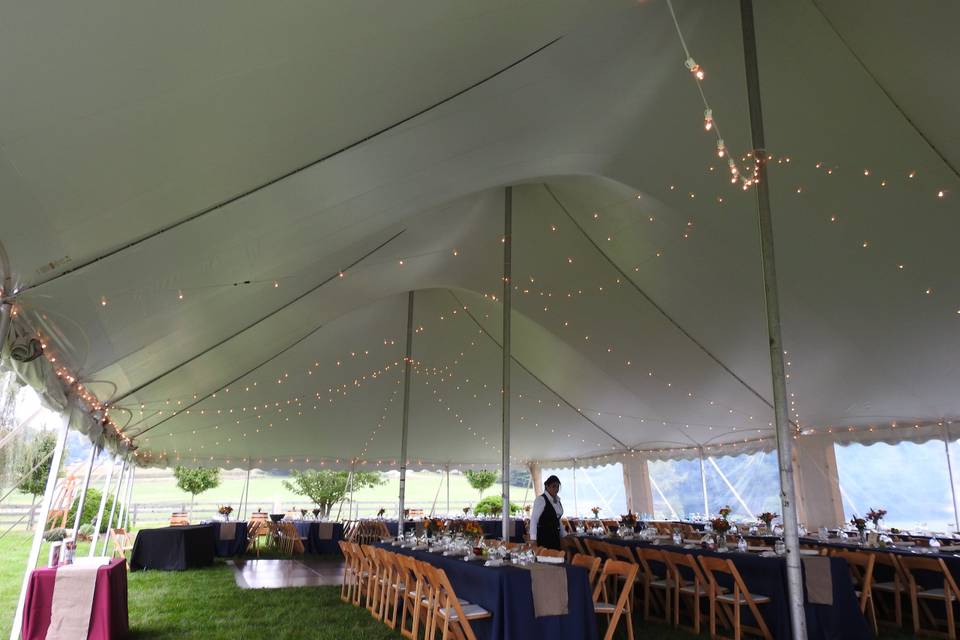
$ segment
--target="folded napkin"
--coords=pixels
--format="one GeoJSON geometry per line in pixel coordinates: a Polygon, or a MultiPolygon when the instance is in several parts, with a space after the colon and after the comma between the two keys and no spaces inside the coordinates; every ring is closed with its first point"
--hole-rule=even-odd
{"type": "Polygon", "coordinates": [[[65,565],[57,568],[51,607],[51,618],[46,636],[47,640],[86,640],[88,631],[99,566],[65,565]]]}
{"type": "Polygon", "coordinates": [[[330,522],[322,522],[318,524],[318,536],[320,540],[331,540],[333,537],[334,523],[330,522]]]}
{"type": "Polygon", "coordinates": [[[225,522],[220,524],[219,531],[219,540],[226,541],[234,540],[236,536],[236,530],[237,522],[225,522]]]}
{"type": "Polygon", "coordinates": [[[831,564],[831,558],[822,556],[801,557],[803,565],[807,599],[812,604],[833,605],[831,564]]]}
{"type": "Polygon", "coordinates": [[[531,575],[531,585],[535,617],[565,615],[569,614],[568,605],[567,579],[566,568],[533,564],[519,566],[530,571],[531,575]]]}

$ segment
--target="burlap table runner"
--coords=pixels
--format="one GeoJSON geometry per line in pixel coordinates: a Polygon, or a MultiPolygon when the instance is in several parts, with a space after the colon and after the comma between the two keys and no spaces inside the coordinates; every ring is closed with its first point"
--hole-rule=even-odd
{"type": "Polygon", "coordinates": [[[334,524],[336,523],[328,522],[322,522],[318,524],[318,536],[320,540],[330,540],[333,538],[334,524]]]}
{"type": "Polygon", "coordinates": [[[99,566],[64,565],[57,569],[51,606],[51,619],[46,636],[46,640],[85,640],[87,637],[99,566]]]}
{"type": "Polygon", "coordinates": [[[565,615],[569,614],[568,603],[567,576],[565,567],[539,564],[532,564],[528,565],[513,565],[531,572],[531,585],[535,617],[565,615]]]}
{"type": "Polygon", "coordinates": [[[808,603],[816,604],[833,605],[831,564],[829,557],[811,557],[802,558],[808,603]]]}
{"type": "Polygon", "coordinates": [[[219,541],[227,541],[234,540],[236,536],[236,530],[237,522],[225,522],[220,524],[219,531],[219,541]]]}

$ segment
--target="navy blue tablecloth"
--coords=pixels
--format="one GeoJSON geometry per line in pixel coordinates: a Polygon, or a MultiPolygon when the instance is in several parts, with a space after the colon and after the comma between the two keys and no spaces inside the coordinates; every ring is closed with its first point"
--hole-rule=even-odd
{"type": "MultiPolygon", "coordinates": [[[[787,640],[792,637],[790,622],[790,610],[787,592],[786,563],[783,557],[764,557],[749,553],[721,553],[700,549],[690,549],[666,544],[656,545],[639,541],[604,538],[603,541],[630,547],[645,546],[695,555],[710,555],[732,559],[751,593],[765,595],[771,599],[770,603],[758,606],[764,619],[774,638],[787,640]]],[[[805,603],[808,640],[868,640],[872,637],[865,618],[860,612],[858,603],[846,561],[841,558],[831,558],[831,574],[833,590],[833,606],[805,603]]],[[[746,618],[753,619],[746,607],[742,612],[746,618]]],[[[652,567],[655,572],[659,567],[652,567]]]]}
{"type": "Polygon", "coordinates": [[[189,568],[213,565],[215,549],[215,533],[213,524],[167,527],[152,529],[143,529],[139,531],[131,553],[130,570],[149,569],[174,570],[185,570],[189,568]]]}
{"type": "Polygon", "coordinates": [[[302,541],[306,553],[315,554],[337,554],[341,553],[338,542],[343,539],[343,525],[339,523],[321,523],[316,521],[298,520],[293,522],[302,541]],[[320,537],[321,524],[331,524],[331,536],[328,540],[320,537]]]}
{"type": "Polygon", "coordinates": [[[465,562],[462,558],[406,549],[378,543],[387,550],[412,556],[444,570],[458,596],[491,612],[492,618],[470,622],[478,640],[528,640],[536,638],[548,638],[552,640],[595,640],[598,636],[596,617],[593,611],[592,597],[586,569],[566,565],[568,592],[568,615],[535,617],[530,572],[518,567],[484,567],[482,562],[465,562]]]}
{"type": "Polygon", "coordinates": [[[214,527],[215,545],[215,553],[217,557],[230,557],[243,554],[245,552],[247,544],[247,522],[243,521],[237,521],[235,529],[235,534],[233,538],[228,540],[221,540],[220,535],[220,530],[221,522],[213,522],[209,523],[214,527]]]}

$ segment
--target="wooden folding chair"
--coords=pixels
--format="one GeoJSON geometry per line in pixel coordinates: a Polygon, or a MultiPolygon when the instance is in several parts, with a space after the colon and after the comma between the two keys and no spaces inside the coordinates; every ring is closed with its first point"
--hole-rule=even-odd
{"type": "Polygon", "coordinates": [[[427,591],[429,587],[419,568],[417,560],[402,554],[396,554],[395,560],[403,587],[402,594],[402,605],[399,617],[400,632],[402,637],[418,640],[421,622],[421,615],[425,610],[425,606],[421,603],[425,599],[429,600],[427,591]],[[409,619],[409,628],[406,624],[409,619]]]}
{"type": "Polygon", "coordinates": [[[601,566],[601,562],[600,558],[580,553],[575,553],[569,562],[574,566],[582,567],[588,571],[588,579],[592,593],[597,586],[596,581],[599,575],[599,571],[601,566]]]}
{"type": "Polygon", "coordinates": [[[634,550],[640,567],[641,581],[643,587],[644,621],[655,620],[670,625],[671,613],[671,597],[674,584],[669,567],[660,550],[648,547],[635,547],[634,550]],[[650,613],[654,605],[661,610],[662,616],[650,613]],[[662,572],[655,569],[658,565],[662,567],[662,572]]]}
{"type": "Polygon", "coordinates": [[[367,583],[366,602],[366,608],[374,619],[381,620],[381,610],[380,605],[382,601],[382,590],[385,584],[384,571],[377,548],[369,545],[361,545],[361,548],[367,560],[369,575],[367,583]]]}
{"type": "Polygon", "coordinates": [[[113,550],[112,557],[126,558],[126,553],[132,550],[133,546],[133,542],[129,533],[123,528],[115,528],[111,530],[111,538],[113,545],[113,550]]]}
{"type": "Polygon", "coordinates": [[[403,581],[405,572],[397,561],[398,555],[384,549],[376,548],[380,558],[384,582],[381,588],[381,600],[379,604],[380,612],[380,618],[390,629],[395,629],[398,612],[397,606],[406,586],[403,581]]]}
{"type": "MultiPolygon", "coordinates": [[[[669,568],[674,585],[672,606],[673,614],[672,626],[687,629],[699,635],[701,628],[701,597],[708,597],[709,583],[696,559],[692,554],[688,554],[663,550],[662,554],[669,568]],[[686,611],[691,616],[691,626],[680,625],[681,605],[685,597],[689,599],[686,611]]],[[[728,590],[718,585],[717,589],[724,593],[728,590]]]]}
{"type": "Polygon", "coordinates": [[[831,555],[846,560],[859,602],[860,612],[872,623],[874,635],[878,635],[878,627],[872,592],[875,562],[878,554],[860,551],[844,550],[831,550],[831,555]]]}
{"type": "Polygon", "coordinates": [[[356,564],[357,586],[353,595],[353,604],[356,606],[365,606],[369,599],[368,595],[371,581],[373,576],[372,569],[372,564],[368,555],[359,544],[352,542],[349,545],[356,564]]]}
{"type": "Polygon", "coordinates": [[[462,638],[466,640],[477,640],[470,623],[473,621],[492,617],[491,613],[478,605],[464,602],[458,598],[445,572],[441,569],[428,565],[422,565],[425,575],[432,586],[433,594],[433,606],[427,638],[433,639],[439,630],[441,634],[441,640],[448,640],[452,632],[455,638],[462,638]]]}
{"type": "Polygon", "coordinates": [[[607,630],[604,636],[604,640],[611,640],[617,628],[621,617],[626,614],[627,633],[629,640],[634,640],[631,603],[633,599],[633,590],[638,570],[638,564],[614,560],[607,560],[604,564],[593,593],[594,610],[597,615],[609,616],[607,630]],[[608,588],[608,582],[615,586],[608,588]],[[620,593],[615,593],[618,588],[620,593]]]}
{"type": "Polygon", "coordinates": [[[583,538],[582,542],[585,548],[586,553],[593,556],[598,557],[602,560],[606,560],[608,557],[605,550],[606,548],[606,543],[602,541],[592,538],[583,538]]]}
{"type": "Polygon", "coordinates": [[[895,554],[888,552],[874,552],[875,560],[874,571],[876,575],[872,588],[873,598],[876,602],[877,607],[884,616],[884,622],[889,626],[891,617],[896,628],[902,628],[903,624],[902,613],[904,596],[910,596],[907,586],[909,582],[895,554]],[[879,580],[881,571],[893,578],[890,580],[879,580]],[[891,612],[889,600],[885,600],[882,595],[892,596],[893,603],[891,612]]]}
{"type": "Polygon", "coordinates": [[[711,638],[728,638],[717,633],[717,624],[718,610],[723,611],[732,623],[734,635],[732,640],[741,640],[744,629],[767,640],[773,639],[757,605],[770,603],[771,599],[764,595],[750,593],[732,560],[703,555],[698,558],[709,584],[708,594],[709,598],[710,626],[711,638]],[[751,627],[741,623],[741,610],[744,605],[748,607],[758,627],[751,627]],[[733,586],[732,592],[723,593],[716,574],[725,574],[729,576],[733,586]]]}
{"type": "Polygon", "coordinates": [[[344,568],[343,579],[340,598],[344,603],[351,603],[353,598],[353,591],[358,583],[357,566],[356,560],[353,556],[349,542],[345,540],[341,540],[337,541],[344,559],[344,568]]]}
{"type": "Polygon", "coordinates": [[[952,575],[941,558],[910,556],[902,556],[897,558],[907,577],[912,611],[914,634],[953,639],[957,639],[954,609],[954,605],[960,597],[960,591],[952,575]],[[925,571],[928,576],[935,573],[937,579],[942,580],[942,587],[928,588],[921,585],[917,580],[925,571]],[[928,603],[934,601],[940,601],[944,607],[946,619],[942,620],[935,617],[928,603]],[[924,619],[931,624],[929,628],[922,627],[921,623],[924,619]],[[940,631],[938,626],[944,622],[946,627],[946,632],[940,631]]]}
{"type": "Polygon", "coordinates": [[[585,548],[580,540],[576,536],[566,535],[561,538],[561,549],[565,551],[569,559],[578,554],[586,554],[585,548]]]}

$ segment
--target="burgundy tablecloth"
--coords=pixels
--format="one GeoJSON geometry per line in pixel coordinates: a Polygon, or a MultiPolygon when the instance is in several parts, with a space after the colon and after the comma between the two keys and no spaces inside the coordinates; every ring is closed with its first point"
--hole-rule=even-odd
{"type": "MultiPolygon", "coordinates": [[[[98,569],[95,591],[93,599],[88,636],[88,640],[113,640],[126,637],[128,630],[127,581],[127,571],[124,559],[114,559],[109,564],[98,569]]],[[[51,608],[55,584],[56,568],[42,568],[33,571],[27,588],[22,629],[22,640],[44,640],[51,618],[51,608]]]]}

